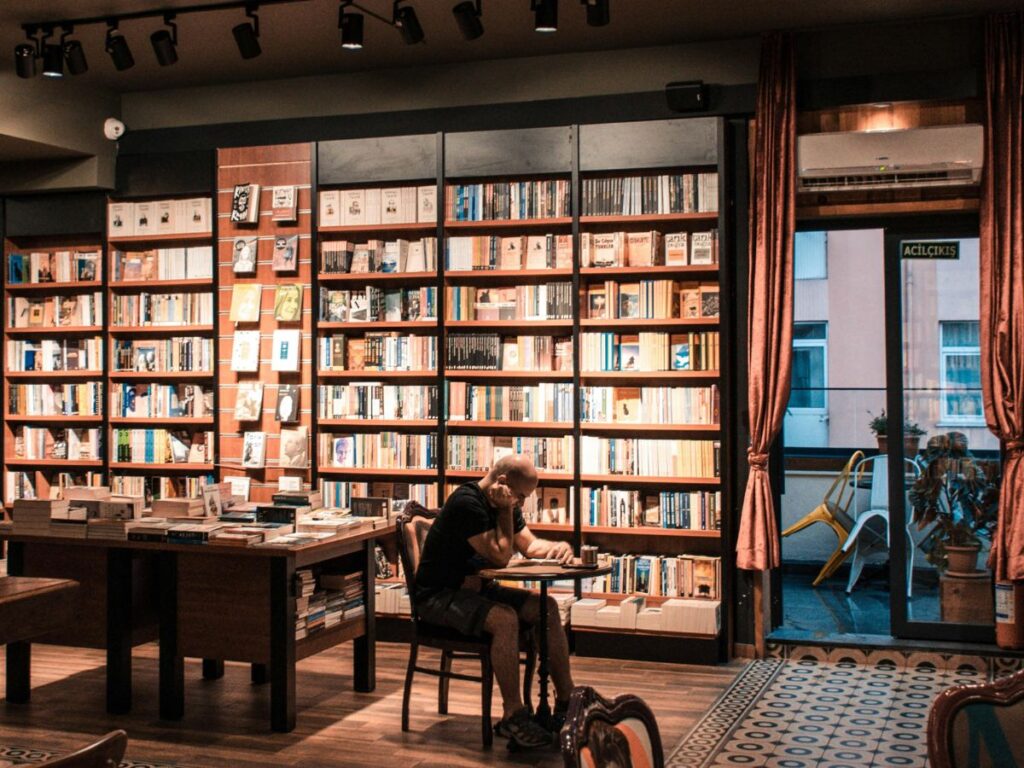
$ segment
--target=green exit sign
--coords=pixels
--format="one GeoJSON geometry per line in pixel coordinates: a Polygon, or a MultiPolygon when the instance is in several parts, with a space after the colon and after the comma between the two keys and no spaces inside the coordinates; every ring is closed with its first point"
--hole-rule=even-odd
{"type": "Polygon", "coordinates": [[[947,259],[958,260],[960,255],[960,242],[956,240],[917,240],[913,241],[900,241],[900,254],[902,259],[947,259]]]}

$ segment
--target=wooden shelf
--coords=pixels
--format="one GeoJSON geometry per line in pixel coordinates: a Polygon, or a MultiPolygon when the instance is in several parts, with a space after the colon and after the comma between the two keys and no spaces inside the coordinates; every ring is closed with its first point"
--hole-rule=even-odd
{"type": "Polygon", "coordinates": [[[437,320],[416,320],[414,321],[382,321],[360,322],[319,322],[317,328],[322,331],[374,331],[409,330],[432,331],[439,327],[437,320]]]}
{"type": "Polygon", "coordinates": [[[103,370],[73,370],[71,371],[12,371],[4,373],[9,380],[19,380],[28,379],[33,380],[43,378],[61,381],[76,380],[85,380],[102,378],[103,370]]]}
{"type": "Polygon", "coordinates": [[[664,371],[582,371],[579,376],[582,382],[608,381],[613,383],[621,381],[638,381],[642,383],[673,381],[684,381],[699,380],[704,381],[717,380],[720,376],[718,369],[706,371],[678,370],[664,371]]]}
{"type": "Polygon", "coordinates": [[[156,463],[122,462],[110,461],[110,471],[126,471],[159,474],[167,472],[192,472],[215,473],[215,465],[199,463],[156,463]]]}
{"type": "Polygon", "coordinates": [[[622,277],[628,278],[650,276],[663,278],[675,276],[686,277],[692,277],[705,276],[711,278],[717,278],[720,265],[716,263],[707,265],[683,265],[661,266],[631,267],[584,267],[580,269],[581,278],[612,279],[622,277]]]}
{"type": "Polygon", "coordinates": [[[364,234],[402,232],[420,232],[424,234],[429,234],[435,232],[437,228],[437,221],[430,222],[414,222],[379,224],[369,224],[334,226],[322,226],[318,228],[318,233],[322,235],[337,234],[364,234]]]}
{"type": "Polygon", "coordinates": [[[574,529],[572,525],[566,524],[540,523],[527,523],[527,524],[531,531],[545,533],[572,533],[574,529]]]}
{"type": "Polygon", "coordinates": [[[153,280],[111,281],[109,286],[112,291],[123,291],[173,289],[208,288],[212,290],[213,286],[213,280],[209,278],[200,278],[198,279],[166,280],[153,280]]]}
{"type": "Polygon", "coordinates": [[[6,458],[3,463],[9,468],[32,469],[88,468],[98,468],[102,467],[103,462],[99,460],[75,459],[38,459],[6,458]]]}
{"type": "Polygon", "coordinates": [[[649,536],[683,538],[711,538],[718,539],[722,537],[719,530],[700,530],[665,528],[650,526],[625,527],[603,526],[588,526],[584,525],[581,531],[583,535],[592,534],[605,535],[640,536],[649,536]]]}
{"type": "Polygon", "coordinates": [[[438,422],[434,419],[403,419],[393,420],[371,419],[329,419],[323,418],[318,421],[319,427],[338,427],[363,431],[369,430],[398,428],[403,429],[436,429],[438,422]]]}
{"type": "Polygon", "coordinates": [[[213,417],[110,417],[109,423],[114,426],[139,426],[148,427],[152,426],[167,427],[205,426],[213,428],[214,422],[213,417]]]}
{"type": "Polygon", "coordinates": [[[412,380],[437,379],[437,371],[378,371],[370,370],[338,371],[322,370],[317,373],[318,378],[322,380],[334,379],[351,380],[412,380]]]}
{"type": "Polygon", "coordinates": [[[202,334],[208,334],[214,332],[214,326],[210,325],[165,325],[143,326],[110,326],[109,334],[116,336],[136,335],[140,336],[147,335],[170,336],[202,334]]]}
{"type": "Polygon", "coordinates": [[[592,224],[627,224],[689,222],[703,222],[714,223],[718,221],[719,213],[715,212],[703,212],[631,215],[584,215],[579,217],[581,226],[592,224]]]}
{"type": "Polygon", "coordinates": [[[16,293],[42,293],[46,294],[87,292],[103,289],[102,281],[80,281],[75,282],[27,283],[7,283],[3,286],[7,292],[16,293]]]}
{"type": "MultiPolygon", "coordinates": [[[[571,483],[573,479],[573,473],[555,472],[550,472],[538,470],[539,483],[542,485],[546,483],[571,483]]],[[[469,479],[480,479],[486,474],[486,470],[467,470],[450,468],[446,470],[446,478],[469,479]]]]}
{"type": "Polygon", "coordinates": [[[458,220],[446,220],[444,224],[445,228],[451,230],[476,229],[532,229],[562,227],[572,224],[572,217],[552,217],[546,218],[483,220],[466,221],[458,220]]]}
{"type": "Polygon", "coordinates": [[[718,435],[721,429],[720,425],[690,424],[657,424],[618,422],[611,423],[581,422],[580,432],[584,434],[630,433],[661,433],[673,435],[679,433],[718,435]]]}
{"type": "Polygon", "coordinates": [[[63,415],[6,415],[4,419],[6,423],[42,423],[65,424],[85,424],[98,423],[102,421],[102,415],[73,416],[63,415]]]}
{"type": "Polygon", "coordinates": [[[6,330],[7,335],[30,336],[39,336],[44,337],[48,336],[83,335],[102,335],[104,328],[101,326],[47,326],[45,327],[30,327],[8,328],[6,330]]]}
{"type": "Polygon", "coordinates": [[[418,479],[436,480],[439,472],[435,469],[407,469],[334,467],[329,465],[321,465],[318,470],[320,474],[342,476],[356,479],[367,476],[385,476],[418,479]]]}
{"type": "Polygon", "coordinates": [[[486,431],[490,430],[499,431],[517,430],[526,433],[540,431],[566,433],[571,433],[573,429],[573,422],[543,422],[488,420],[447,420],[447,427],[448,431],[486,431]]]}
{"type": "Polygon", "coordinates": [[[720,478],[714,477],[709,478],[697,477],[688,478],[684,477],[640,476],[615,474],[581,474],[581,484],[594,485],[612,484],[621,485],[659,485],[669,487],[717,487],[721,485],[720,478]]]}
{"type": "Polygon", "coordinates": [[[186,381],[212,379],[216,374],[212,371],[114,371],[109,374],[109,378],[114,381],[186,381]]]}
{"type": "Polygon", "coordinates": [[[339,624],[329,628],[324,628],[312,634],[295,641],[295,655],[297,661],[320,652],[341,643],[363,636],[365,632],[364,616],[360,615],[352,618],[344,619],[339,624]]]}
{"type": "Polygon", "coordinates": [[[201,233],[150,234],[145,235],[112,237],[108,239],[108,245],[113,246],[152,243],[167,243],[171,242],[196,243],[213,240],[213,232],[203,232],[201,233]]]}
{"type": "Polygon", "coordinates": [[[580,327],[585,330],[605,328],[611,330],[615,330],[623,328],[654,329],[691,328],[718,328],[720,318],[656,318],[646,319],[642,318],[594,319],[587,318],[580,320],[580,327]]]}
{"type": "Polygon", "coordinates": [[[489,282],[497,280],[506,280],[521,281],[525,279],[542,278],[572,278],[572,269],[546,269],[496,270],[482,269],[480,270],[448,270],[444,272],[444,279],[454,282],[489,282]]]}
{"type": "Polygon", "coordinates": [[[500,370],[470,370],[448,369],[445,375],[447,379],[474,380],[509,379],[540,381],[554,381],[558,380],[569,381],[573,379],[573,373],[569,371],[522,371],[500,370]]]}
{"type": "Polygon", "coordinates": [[[527,329],[554,329],[571,331],[574,322],[570,319],[542,320],[510,319],[512,320],[449,320],[445,322],[445,328],[455,330],[471,330],[504,329],[512,330],[527,329]]]}
{"type": "Polygon", "coordinates": [[[436,271],[428,272],[402,272],[390,273],[372,272],[350,273],[318,273],[318,279],[319,283],[399,283],[426,282],[436,279],[436,271]]]}

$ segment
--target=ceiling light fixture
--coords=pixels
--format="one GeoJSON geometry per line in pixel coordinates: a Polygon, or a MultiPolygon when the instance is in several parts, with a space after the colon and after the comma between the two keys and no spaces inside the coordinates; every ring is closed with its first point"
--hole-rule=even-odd
{"type": "Polygon", "coordinates": [[[605,26],[609,24],[610,20],[610,0],[581,0],[582,4],[586,7],[586,18],[588,26],[605,26]]]}
{"type": "Polygon", "coordinates": [[[531,0],[531,7],[535,15],[535,31],[545,33],[557,32],[558,22],[558,4],[557,0],[531,0]]]}
{"type": "Polygon", "coordinates": [[[165,14],[164,23],[167,28],[155,31],[150,38],[157,61],[160,66],[168,66],[178,62],[176,47],[178,42],[177,27],[174,14],[165,14]]]}
{"type": "Polygon", "coordinates": [[[108,28],[105,43],[105,50],[110,56],[117,71],[124,71],[134,66],[134,59],[125,37],[118,30],[118,20],[113,19],[108,22],[108,28]]]}
{"type": "Polygon", "coordinates": [[[408,45],[413,45],[424,41],[424,32],[414,8],[410,6],[400,6],[401,0],[395,0],[393,8],[393,23],[399,30],[404,42],[408,45]]]}
{"type": "Polygon", "coordinates": [[[467,40],[473,40],[482,36],[483,32],[481,0],[464,0],[453,7],[452,11],[462,36],[467,40]]]}
{"type": "Polygon", "coordinates": [[[67,36],[73,33],[73,25],[64,25],[64,31],[61,37],[61,45],[65,62],[69,73],[76,76],[85,73],[88,69],[88,65],[83,47],[80,41],[76,40],[66,40],[67,36]]]}
{"type": "Polygon", "coordinates": [[[43,41],[43,76],[51,78],[62,78],[64,74],[63,67],[63,52],[61,44],[46,42],[53,36],[53,27],[44,28],[43,41]]]}
{"type": "Polygon", "coordinates": [[[15,46],[15,65],[16,73],[19,78],[28,79],[36,76],[37,47],[35,44],[23,43],[15,46]]]}
{"type": "Polygon", "coordinates": [[[342,39],[342,47],[348,50],[360,50],[363,46],[363,29],[364,19],[362,14],[351,12],[346,12],[346,8],[352,5],[352,0],[344,0],[339,7],[339,20],[338,24],[342,39]]]}
{"type": "Polygon", "coordinates": [[[258,4],[253,3],[245,5],[245,13],[248,18],[252,19],[252,23],[244,22],[235,26],[232,30],[239,52],[243,59],[250,59],[259,56],[262,51],[259,40],[259,31],[258,4]]]}

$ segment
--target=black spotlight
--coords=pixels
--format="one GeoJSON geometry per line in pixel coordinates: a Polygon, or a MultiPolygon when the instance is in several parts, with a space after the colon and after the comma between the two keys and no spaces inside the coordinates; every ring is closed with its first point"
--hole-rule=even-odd
{"type": "Polygon", "coordinates": [[[424,40],[424,32],[413,7],[409,6],[399,7],[401,0],[395,0],[393,15],[393,22],[398,28],[405,43],[409,45],[414,45],[424,40]]]}
{"type": "Polygon", "coordinates": [[[363,48],[363,26],[364,18],[362,14],[350,12],[346,13],[346,8],[352,2],[344,2],[339,8],[339,28],[341,32],[342,42],[342,47],[351,50],[358,50],[363,48]]]}
{"type": "Polygon", "coordinates": [[[71,75],[79,75],[85,73],[88,69],[88,65],[82,44],[77,40],[70,40],[63,43],[63,52],[68,71],[71,75]]]}
{"type": "Polygon", "coordinates": [[[117,30],[117,22],[111,22],[108,27],[105,45],[106,52],[110,55],[115,67],[119,71],[126,70],[134,66],[134,59],[130,49],[126,40],[117,30]]]}
{"type": "Polygon", "coordinates": [[[452,11],[462,35],[466,40],[473,40],[482,36],[483,32],[481,0],[464,0],[453,7],[452,11]]]}
{"type": "Polygon", "coordinates": [[[177,40],[177,27],[174,22],[174,14],[169,14],[164,17],[164,23],[167,29],[158,30],[151,35],[150,40],[159,66],[168,66],[178,62],[178,56],[176,50],[177,40]]]}
{"type": "Polygon", "coordinates": [[[582,0],[586,8],[586,17],[588,26],[605,26],[609,24],[610,20],[610,0],[582,0]]]}
{"type": "Polygon", "coordinates": [[[558,4],[557,0],[532,0],[533,8],[535,15],[535,31],[540,32],[556,32],[558,25],[558,4]]]}
{"type": "Polygon", "coordinates": [[[258,5],[246,5],[246,16],[252,19],[252,23],[242,23],[233,27],[233,32],[239,52],[243,59],[255,58],[261,54],[261,47],[259,41],[259,22],[257,13],[258,5]]]}
{"type": "Polygon", "coordinates": [[[63,78],[63,52],[60,44],[45,44],[43,51],[43,77],[58,78],[63,78]]]}
{"type": "Polygon", "coordinates": [[[26,79],[33,78],[36,74],[36,46],[33,44],[23,43],[15,46],[15,58],[16,72],[18,77],[26,79]]]}

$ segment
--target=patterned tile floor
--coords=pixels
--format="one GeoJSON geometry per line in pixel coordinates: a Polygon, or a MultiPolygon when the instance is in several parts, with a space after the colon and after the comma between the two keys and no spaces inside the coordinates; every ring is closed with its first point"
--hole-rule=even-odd
{"type": "Polygon", "coordinates": [[[792,651],[790,658],[775,658],[753,661],[669,758],[671,768],[703,768],[707,766],[741,766],[775,768],[861,768],[871,766],[922,768],[927,765],[926,728],[931,702],[940,691],[953,685],[982,682],[992,673],[1007,672],[978,657],[912,653],[872,652],[855,659],[849,650],[808,648],[792,651]]]}

